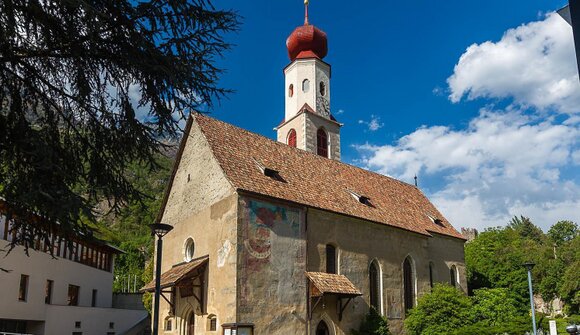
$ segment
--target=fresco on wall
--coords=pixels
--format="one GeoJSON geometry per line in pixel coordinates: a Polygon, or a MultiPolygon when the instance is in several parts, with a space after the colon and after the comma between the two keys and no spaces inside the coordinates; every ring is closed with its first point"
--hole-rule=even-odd
{"type": "MultiPolygon", "coordinates": [[[[240,308],[242,312],[251,312],[255,315],[260,313],[256,310],[258,302],[270,301],[280,307],[287,305],[293,309],[298,304],[303,303],[305,292],[305,281],[304,272],[306,268],[305,256],[306,252],[305,233],[302,212],[298,209],[251,199],[241,199],[240,204],[242,218],[241,222],[240,265],[240,308]]],[[[267,308],[272,308],[270,304],[259,304],[267,308]]]]}
{"type": "Polygon", "coordinates": [[[402,311],[401,306],[402,302],[401,297],[401,289],[386,289],[387,303],[387,317],[391,319],[398,319],[402,318],[402,311]]]}

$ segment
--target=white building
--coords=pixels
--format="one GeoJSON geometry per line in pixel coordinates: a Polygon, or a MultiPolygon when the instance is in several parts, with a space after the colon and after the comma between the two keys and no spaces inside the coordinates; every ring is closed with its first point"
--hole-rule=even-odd
{"type": "Polygon", "coordinates": [[[112,309],[112,292],[114,259],[121,251],[101,241],[72,241],[72,249],[65,247],[66,243],[57,236],[53,237],[53,256],[47,247],[39,240],[27,256],[22,246],[17,246],[9,252],[10,242],[16,232],[11,231],[11,220],[6,217],[6,203],[0,200],[0,281],[2,288],[0,295],[0,334],[10,334],[59,335],[63,334],[82,335],[98,334],[103,335],[122,334],[148,317],[147,312],[143,310],[112,309]]]}

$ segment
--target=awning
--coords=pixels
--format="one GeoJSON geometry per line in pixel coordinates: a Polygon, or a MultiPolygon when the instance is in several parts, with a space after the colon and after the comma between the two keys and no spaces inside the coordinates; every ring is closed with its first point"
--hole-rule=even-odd
{"type": "MultiPolygon", "coordinates": [[[[178,285],[180,281],[200,275],[204,271],[206,266],[209,261],[209,256],[207,255],[192,260],[188,262],[175,265],[169,270],[165,272],[161,275],[161,284],[160,288],[162,289],[178,285]]],[[[153,280],[139,290],[142,292],[154,292],[155,288],[155,280],[153,280]]]]}
{"type": "Polygon", "coordinates": [[[316,297],[325,294],[333,294],[348,297],[354,297],[362,295],[362,294],[352,283],[348,278],[343,275],[334,274],[318,272],[306,272],[306,275],[309,279],[311,283],[311,297],[316,297]]]}

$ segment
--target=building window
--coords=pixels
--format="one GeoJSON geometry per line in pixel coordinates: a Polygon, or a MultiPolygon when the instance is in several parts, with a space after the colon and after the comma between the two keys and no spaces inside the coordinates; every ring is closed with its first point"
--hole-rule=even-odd
{"type": "Polygon", "coordinates": [[[319,89],[321,96],[325,96],[326,94],[326,87],[324,82],[322,80],[319,85],[319,89]]]}
{"type": "Polygon", "coordinates": [[[380,279],[380,269],[376,261],[372,261],[370,265],[369,270],[369,275],[370,283],[369,289],[370,301],[370,305],[379,313],[381,312],[380,305],[381,290],[380,279]]]}
{"type": "Polygon", "coordinates": [[[81,321],[76,321],[75,324],[75,328],[81,328],[81,321]]]}
{"type": "Polygon", "coordinates": [[[209,331],[217,331],[217,319],[215,315],[210,315],[208,321],[209,319],[209,331]]]}
{"type": "Polygon", "coordinates": [[[450,284],[454,287],[458,286],[457,285],[457,270],[455,265],[452,265],[450,269],[450,284]]]}
{"type": "Polygon", "coordinates": [[[78,302],[79,296],[80,287],[75,285],[69,285],[68,290],[68,297],[67,304],[70,306],[78,306],[78,302]]]}
{"type": "Polygon", "coordinates": [[[83,335],[83,333],[81,332],[72,332],[72,335],[83,335]]]}
{"type": "Polygon", "coordinates": [[[434,265],[431,261],[429,264],[429,273],[430,287],[433,288],[434,286],[434,276],[433,278],[434,265]]]}
{"type": "Polygon", "coordinates": [[[326,131],[322,128],[319,128],[317,132],[317,154],[324,157],[328,157],[328,142],[327,135],[326,131]]]}
{"type": "Polygon", "coordinates": [[[405,310],[409,310],[409,309],[413,308],[415,299],[414,275],[412,263],[410,257],[407,257],[403,264],[404,289],[404,302],[405,310]]]}
{"type": "Polygon", "coordinates": [[[333,245],[329,244],[327,245],[326,246],[326,272],[329,273],[336,274],[337,272],[337,264],[336,249],[333,245]]]}
{"type": "Polygon", "coordinates": [[[190,236],[186,241],[185,243],[184,252],[184,260],[188,262],[192,260],[194,256],[195,245],[193,240],[190,236]]]}
{"type": "Polygon", "coordinates": [[[291,129],[288,134],[287,139],[287,144],[292,147],[297,147],[297,138],[296,131],[293,129],[291,129]]]}
{"type": "Polygon", "coordinates": [[[53,285],[53,281],[52,280],[48,280],[46,281],[45,292],[45,304],[51,304],[52,298],[53,285]]]}
{"type": "Polygon", "coordinates": [[[294,91],[293,83],[292,85],[291,83],[288,89],[288,95],[289,97],[293,97],[294,91]]]}
{"type": "Polygon", "coordinates": [[[310,87],[310,81],[307,79],[305,79],[302,83],[302,89],[304,93],[307,93],[309,91],[310,87]]]}
{"type": "Polygon", "coordinates": [[[164,330],[167,331],[172,331],[172,320],[169,316],[165,318],[164,330]]]}
{"type": "Polygon", "coordinates": [[[109,329],[114,329],[115,323],[113,322],[109,322],[109,329]]]}
{"type": "Polygon", "coordinates": [[[27,299],[27,293],[29,280],[29,276],[27,275],[21,274],[19,289],[19,293],[18,298],[19,301],[26,301],[27,299]]]}
{"type": "Polygon", "coordinates": [[[98,291],[95,289],[93,289],[92,292],[91,307],[96,307],[97,301],[97,295],[98,291]]]}

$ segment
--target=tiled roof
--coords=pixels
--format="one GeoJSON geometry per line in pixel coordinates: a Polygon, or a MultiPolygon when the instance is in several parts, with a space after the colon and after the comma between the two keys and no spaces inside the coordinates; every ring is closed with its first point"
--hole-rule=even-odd
{"type": "Polygon", "coordinates": [[[386,176],[334,160],[325,158],[272,140],[262,136],[197,113],[194,118],[208,141],[215,156],[229,181],[236,189],[285,200],[311,207],[343,214],[407,230],[429,236],[431,232],[464,239],[451,225],[417,187],[386,176]],[[265,175],[256,165],[256,160],[262,165],[278,172],[280,178],[272,178],[265,175]],[[370,199],[368,204],[361,203],[354,198],[351,191],[370,199]],[[441,220],[436,223],[430,218],[435,218],[441,220]]]}
{"type": "Polygon", "coordinates": [[[362,295],[362,294],[352,283],[348,278],[343,275],[333,274],[318,272],[306,272],[306,275],[314,286],[318,292],[312,292],[311,294],[315,296],[327,293],[334,294],[355,296],[362,295]]]}
{"type": "MultiPolygon", "coordinates": [[[[180,281],[186,278],[192,274],[197,270],[200,269],[207,264],[209,260],[209,256],[203,256],[201,257],[190,261],[190,262],[179,264],[173,267],[169,270],[165,272],[161,276],[161,283],[160,287],[163,288],[174,286],[180,281]]],[[[150,282],[141,289],[142,292],[147,291],[153,291],[155,288],[155,280],[153,280],[150,282]]]]}

